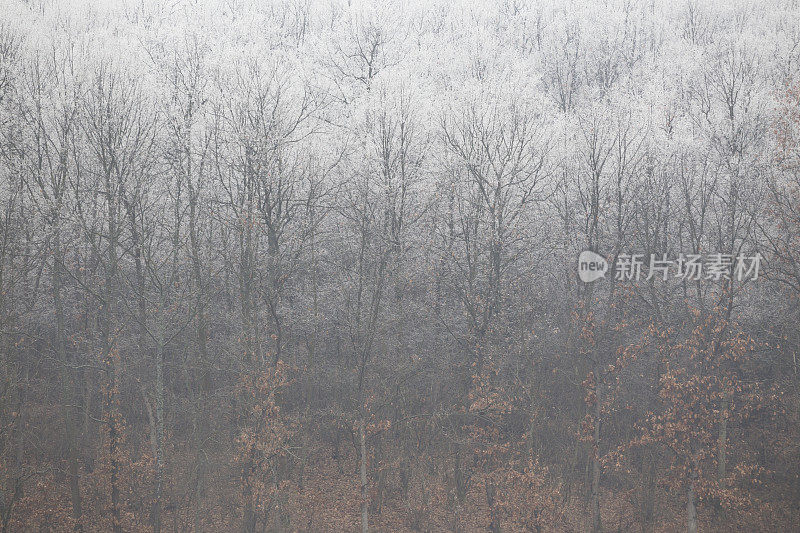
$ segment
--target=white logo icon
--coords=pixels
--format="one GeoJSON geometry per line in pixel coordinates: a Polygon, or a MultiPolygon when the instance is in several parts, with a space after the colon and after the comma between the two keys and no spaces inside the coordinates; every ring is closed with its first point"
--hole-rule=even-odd
{"type": "Polygon", "coordinates": [[[580,253],[578,263],[578,273],[580,280],[586,283],[592,282],[600,278],[605,277],[605,274],[608,269],[608,264],[604,257],[594,252],[586,250],[580,253]]]}

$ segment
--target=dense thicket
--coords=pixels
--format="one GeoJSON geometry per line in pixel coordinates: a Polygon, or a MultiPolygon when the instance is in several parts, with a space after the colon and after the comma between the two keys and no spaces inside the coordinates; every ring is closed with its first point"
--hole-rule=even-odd
{"type": "Polygon", "coordinates": [[[0,7],[0,517],[3,531],[341,531],[350,530],[479,531],[788,531],[800,525],[800,379],[798,375],[800,266],[800,10],[794,1],[559,2],[350,2],[276,1],[74,2],[5,0],[0,7]],[[732,257],[730,276],[648,276],[649,258],[718,254],[732,257]],[[605,279],[583,284],[576,273],[579,252],[596,250],[611,262],[605,279]],[[641,279],[614,279],[626,253],[644,257],[641,279]],[[759,278],[735,275],[736,258],[762,256],[759,278]]]}

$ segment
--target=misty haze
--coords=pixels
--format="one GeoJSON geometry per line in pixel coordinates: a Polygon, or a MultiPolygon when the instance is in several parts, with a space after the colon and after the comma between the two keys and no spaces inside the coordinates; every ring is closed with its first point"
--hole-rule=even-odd
{"type": "Polygon", "coordinates": [[[5,532],[492,532],[800,532],[800,3],[796,0],[498,0],[0,0],[0,531],[5,532]]]}

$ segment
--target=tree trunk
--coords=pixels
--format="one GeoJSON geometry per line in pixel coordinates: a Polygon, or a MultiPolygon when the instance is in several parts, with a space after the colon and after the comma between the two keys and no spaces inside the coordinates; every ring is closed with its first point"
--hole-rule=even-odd
{"type": "Polygon", "coordinates": [[[360,470],[361,492],[361,529],[362,533],[368,533],[368,496],[367,473],[366,440],[366,422],[363,413],[361,419],[359,426],[360,442],[360,470]]]}
{"type": "Polygon", "coordinates": [[[242,529],[243,533],[255,533],[256,529],[257,515],[253,503],[253,489],[252,484],[254,476],[255,466],[255,454],[254,443],[249,443],[246,453],[246,459],[242,469],[243,494],[244,504],[244,508],[242,529]]]}
{"type": "Polygon", "coordinates": [[[70,366],[66,350],[66,329],[64,308],[61,291],[63,286],[62,271],[64,262],[60,239],[60,217],[56,213],[53,241],[53,269],[52,273],[54,306],[55,310],[57,334],[56,342],[58,359],[63,368],[62,386],[64,393],[64,400],[67,405],[65,412],[65,427],[68,455],[69,490],[72,509],[72,517],[75,522],[74,531],[83,531],[82,520],[82,505],[79,482],[79,471],[77,448],[76,444],[77,436],[74,417],[76,400],[75,389],[75,378],[70,371],[70,366]]]}
{"type": "Polygon", "coordinates": [[[727,466],[727,428],[729,404],[729,399],[727,393],[725,394],[720,415],[720,423],[718,439],[718,481],[723,484],[727,474],[726,468],[727,466]]]}
{"type": "Polygon", "coordinates": [[[595,420],[593,432],[593,441],[591,465],[592,470],[591,477],[591,503],[592,521],[591,532],[596,533],[602,532],[600,508],[600,477],[601,471],[599,459],[600,418],[600,410],[599,383],[595,385],[596,393],[594,408],[594,416],[595,420]]]}
{"type": "Polygon", "coordinates": [[[489,530],[493,533],[501,533],[500,524],[496,502],[496,498],[497,488],[494,483],[490,481],[485,481],[485,492],[487,501],[487,505],[489,509],[489,530]]]}
{"type": "Polygon", "coordinates": [[[155,473],[155,486],[152,519],[153,533],[160,533],[161,529],[161,503],[163,488],[163,447],[164,425],[164,391],[163,368],[163,335],[159,335],[156,358],[156,387],[155,432],[156,440],[155,473]]]}
{"type": "Polygon", "coordinates": [[[646,471],[642,493],[641,512],[641,519],[642,533],[646,533],[653,530],[653,522],[655,498],[656,478],[656,458],[649,454],[643,460],[643,471],[646,467],[646,471]]]}
{"type": "Polygon", "coordinates": [[[121,377],[121,364],[119,356],[116,351],[113,326],[115,289],[114,284],[116,280],[117,264],[117,214],[113,199],[115,194],[112,189],[110,171],[108,171],[106,177],[106,193],[108,197],[108,231],[109,237],[108,252],[108,263],[106,267],[102,312],[102,330],[104,362],[108,378],[106,397],[107,423],[109,427],[109,451],[112,527],[113,533],[122,533],[120,509],[119,470],[117,450],[120,433],[117,391],[118,381],[121,377]]]}
{"type": "Polygon", "coordinates": [[[693,479],[689,485],[687,501],[687,516],[688,520],[687,529],[688,533],[697,533],[697,513],[695,504],[694,481],[693,479]]]}

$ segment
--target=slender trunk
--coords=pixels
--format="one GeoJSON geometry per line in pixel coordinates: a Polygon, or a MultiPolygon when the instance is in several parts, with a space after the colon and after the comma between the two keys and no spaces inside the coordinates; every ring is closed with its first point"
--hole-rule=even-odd
{"type": "Polygon", "coordinates": [[[366,435],[366,427],[365,415],[362,413],[361,419],[359,424],[360,444],[360,471],[361,493],[361,529],[362,533],[368,533],[369,529],[368,524],[368,493],[367,478],[366,435]]]}
{"type": "Polygon", "coordinates": [[[242,529],[243,533],[255,533],[256,523],[257,517],[252,503],[253,494],[251,485],[253,473],[253,464],[254,466],[252,446],[248,452],[248,459],[243,468],[244,487],[243,496],[245,505],[242,529]]]}
{"type": "Polygon", "coordinates": [[[196,291],[196,303],[197,337],[199,350],[202,386],[204,390],[210,389],[210,383],[208,353],[208,329],[206,315],[206,300],[203,281],[202,264],[200,254],[200,241],[196,221],[197,217],[196,206],[196,194],[190,184],[189,223],[189,233],[191,249],[192,270],[196,291]]]}
{"type": "Polygon", "coordinates": [[[720,415],[720,424],[718,438],[718,481],[723,484],[727,474],[726,468],[727,466],[727,430],[729,403],[729,398],[726,392],[725,394],[720,415]]]}
{"type": "Polygon", "coordinates": [[[204,492],[205,480],[205,463],[203,447],[204,438],[205,434],[206,414],[204,394],[200,392],[198,401],[200,405],[195,409],[194,416],[194,428],[192,442],[195,454],[195,474],[196,478],[192,493],[194,506],[192,521],[193,525],[192,531],[201,531],[201,500],[204,492]]]}
{"type": "Polygon", "coordinates": [[[112,529],[114,533],[122,533],[120,506],[119,469],[117,448],[119,444],[120,435],[118,401],[117,395],[118,381],[121,376],[121,362],[115,346],[113,326],[114,308],[113,303],[115,296],[114,284],[116,280],[117,262],[117,207],[114,200],[116,192],[112,188],[110,170],[106,172],[106,191],[108,199],[108,263],[106,267],[102,316],[102,330],[104,362],[108,377],[106,396],[107,422],[109,429],[109,452],[111,496],[112,529]]]}
{"type": "Polygon", "coordinates": [[[489,509],[489,530],[493,533],[500,533],[500,524],[496,502],[497,486],[492,482],[487,480],[485,483],[485,492],[487,501],[487,505],[489,509]]]}
{"type": "Polygon", "coordinates": [[[594,416],[593,441],[591,465],[592,470],[591,485],[591,501],[592,523],[591,532],[598,533],[602,530],[600,508],[600,481],[601,469],[599,457],[600,421],[601,412],[600,408],[599,383],[596,383],[595,388],[596,395],[594,405],[594,416]]]}
{"type": "Polygon", "coordinates": [[[198,217],[199,182],[196,190],[192,180],[192,170],[191,139],[188,139],[185,146],[187,165],[186,175],[189,194],[189,234],[191,249],[192,271],[196,293],[195,297],[196,313],[196,329],[200,372],[199,387],[195,402],[194,417],[193,446],[196,459],[195,469],[196,480],[193,492],[194,503],[193,530],[200,531],[200,500],[203,489],[205,476],[203,445],[207,431],[208,418],[206,412],[206,394],[212,387],[210,364],[208,353],[208,328],[206,316],[206,298],[201,256],[200,239],[197,223],[198,217]]]}
{"type": "Polygon", "coordinates": [[[642,532],[645,533],[652,530],[655,498],[656,466],[655,456],[649,455],[642,461],[646,463],[646,467],[643,464],[643,470],[646,469],[642,499],[642,532]]]}
{"type": "Polygon", "coordinates": [[[163,449],[164,427],[164,389],[163,366],[163,334],[159,334],[156,358],[156,387],[155,410],[155,475],[154,500],[153,504],[152,523],[154,533],[160,533],[161,529],[161,515],[163,484],[163,449]]]}
{"type": "Polygon", "coordinates": [[[309,367],[313,367],[315,358],[319,326],[318,325],[319,317],[318,290],[317,259],[315,242],[316,244],[315,234],[312,232],[310,245],[311,263],[312,287],[312,300],[313,322],[313,329],[311,335],[311,339],[308,345],[308,361],[309,367]]]}
{"type": "Polygon", "coordinates": [[[694,488],[695,482],[695,474],[692,473],[687,493],[687,520],[688,518],[687,529],[688,533],[696,533],[698,528],[697,519],[697,512],[695,502],[695,492],[694,488]]]}
{"type": "MultiPolygon", "coordinates": [[[[25,426],[25,416],[26,394],[21,392],[19,380],[16,384],[18,400],[17,406],[19,414],[15,425],[16,429],[15,461],[13,469],[13,488],[9,498],[4,494],[0,501],[0,518],[2,522],[2,533],[6,533],[10,531],[9,526],[14,508],[17,502],[23,495],[23,489],[22,466],[24,450],[24,436],[23,429],[25,426]]],[[[26,370],[25,383],[28,384],[28,370],[26,370]]]]}
{"type": "Polygon", "coordinates": [[[116,373],[114,369],[113,354],[109,353],[110,360],[107,361],[110,374],[109,384],[106,399],[108,406],[109,442],[110,470],[111,497],[112,509],[112,528],[114,533],[122,533],[120,511],[119,466],[117,461],[118,431],[118,425],[116,419],[116,399],[114,390],[117,388],[116,379],[116,373]]]}
{"type": "Polygon", "coordinates": [[[67,405],[65,412],[65,427],[68,456],[69,490],[72,509],[72,517],[75,523],[73,531],[83,531],[82,520],[82,503],[79,482],[79,474],[75,424],[74,377],[70,372],[70,366],[66,351],[66,334],[65,315],[62,297],[62,291],[63,281],[62,277],[63,259],[60,238],[60,219],[56,214],[53,241],[53,269],[52,273],[54,306],[55,310],[57,335],[56,340],[58,359],[63,369],[62,385],[64,394],[64,400],[67,405]]]}
{"type": "Polygon", "coordinates": [[[601,518],[599,500],[599,491],[600,467],[599,460],[593,456],[592,463],[591,494],[592,526],[591,531],[595,533],[602,531],[601,522],[601,518]]]}
{"type": "MultiPolygon", "coordinates": [[[[83,435],[85,439],[90,434],[92,417],[91,415],[92,407],[92,397],[94,389],[94,386],[92,378],[92,372],[88,370],[83,370],[84,380],[84,386],[83,425],[83,435]]],[[[84,461],[87,461],[86,456],[84,456],[84,461]]]]}

